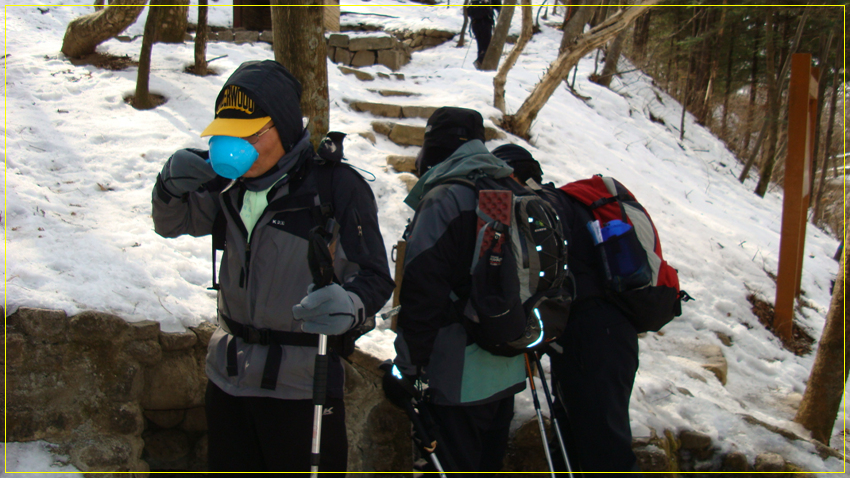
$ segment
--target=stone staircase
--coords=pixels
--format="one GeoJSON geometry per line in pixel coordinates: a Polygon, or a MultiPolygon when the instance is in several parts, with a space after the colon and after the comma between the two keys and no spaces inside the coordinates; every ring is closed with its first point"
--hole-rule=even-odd
{"type": "MultiPolygon", "coordinates": [[[[377,141],[376,135],[383,136],[396,145],[422,147],[424,140],[425,127],[421,120],[427,120],[439,106],[427,106],[407,104],[398,104],[394,102],[378,102],[349,99],[344,99],[350,109],[356,112],[365,113],[380,118],[371,122],[372,131],[358,133],[374,145],[377,141]],[[414,124],[398,120],[412,119],[414,124]]],[[[415,175],[415,156],[391,154],[387,156],[387,165],[400,173],[398,177],[410,190],[418,179],[415,175]]],[[[414,98],[422,95],[415,92],[406,91],[402,89],[367,89],[367,91],[389,98],[414,98]]],[[[370,73],[341,65],[337,67],[345,74],[352,74],[362,81],[372,81],[376,77],[370,73]]],[[[507,135],[502,131],[491,125],[485,125],[485,140],[506,139],[507,135]]],[[[385,78],[393,77],[398,80],[404,80],[404,76],[396,72],[390,75],[378,73],[385,78]]]]}

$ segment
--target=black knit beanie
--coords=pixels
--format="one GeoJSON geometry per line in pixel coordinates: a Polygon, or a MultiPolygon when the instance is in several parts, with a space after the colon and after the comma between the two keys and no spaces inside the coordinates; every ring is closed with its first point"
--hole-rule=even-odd
{"type": "Polygon", "coordinates": [[[542,170],[540,165],[533,157],[529,151],[522,147],[514,144],[506,144],[493,149],[492,154],[501,159],[514,169],[514,174],[518,179],[524,183],[530,178],[535,180],[538,184],[542,184],[542,170]]]}

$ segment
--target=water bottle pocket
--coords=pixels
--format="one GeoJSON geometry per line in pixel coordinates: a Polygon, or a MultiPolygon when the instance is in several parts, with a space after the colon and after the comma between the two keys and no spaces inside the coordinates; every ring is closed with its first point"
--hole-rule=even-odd
{"type": "Polygon", "coordinates": [[[645,251],[640,243],[634,228],[630,227],[627,231],[617,235],[612,235],[598,245],[602,250],[608,270],[606,274],[611,288],[617,292],[621,292],[640,288],[650,284],[652,279],[652,274],[645,251]]]}

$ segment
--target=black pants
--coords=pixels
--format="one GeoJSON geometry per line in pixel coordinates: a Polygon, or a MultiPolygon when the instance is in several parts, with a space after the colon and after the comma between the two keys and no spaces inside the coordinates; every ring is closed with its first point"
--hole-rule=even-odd
{"type": "MultiPolygon", "coordinates": [[[[550,352],[555,408],[562,434],[568,444],[568,454],[574,471],[595,472],[616,472],[639,471],[631,445],[632,438],[629,420],[629,401],[638,365],[638,345],[636,331],[624,316],[613,305],[600,301],[592,300],[575,306],[566,330],[556,343],[564,349],[562,354],[550,352]]],[[[553,459],[561,457],[560,448],[555,444],[551,449],[553,459]]]]}
{"type": "Polygon", "coordinates": [[[484,58],[492,37],[492,31],[493,25],[492,20],[488,21],[486,20],[474,21],[472,22],[471,27],[476,40],[478,50],[476,62],[481,63],[484,58]]]}
{"type": "MultiPolygon", "coordinates": [[[[209,381],[206,392],[206,409],[208,429],[208,465],[211,472],[227,471],[232,472],[309,472],[314,409],[312,400],[286,400],[258,397],[233,397],[209,381]]],[[[322,420],[320,456],[320,472],[346,472],[348,447],[345,424],[345,412],[343,400],[328,398],[322,420]]]]}
{"type": "MultiPolygon", "coordinates": [[[[465,476],[472,476],[476,472],[497,472],[501,470],[506,451],[514,405],[514,395],[507,398],[482,405],[460,406],[445,406],[430,404],[426,405],[438,428],[441,440],[437,448],[437,455],[445,471],[474,473],[465,476]]],[[[435,471],[430,464],[426,471],[435,471]]]]}

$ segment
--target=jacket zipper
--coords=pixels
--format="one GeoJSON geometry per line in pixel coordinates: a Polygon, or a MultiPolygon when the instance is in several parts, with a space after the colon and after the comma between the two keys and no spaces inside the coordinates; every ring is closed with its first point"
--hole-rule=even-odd
{"type": "Polygon", "coordinates": [[[234,221],[238,226],[246,243],[245,264],[240,273],[239,285],[242,289],[247,287],[247,282],[248,270],[250,262],[250,243],[248,240],[248,232],[242,220],[236,221],[236,219],[241,217],[230,199],[233,197],[229,195],[225,197],[224,202],[230,214],[234,221]]]}
{"type": "Polygon", "coordinates": [[[357,225],[358,236],[362,238],[363,236],[361,221],[359,213],[357,209],[354,209],[355,220],[357,225]]]}

